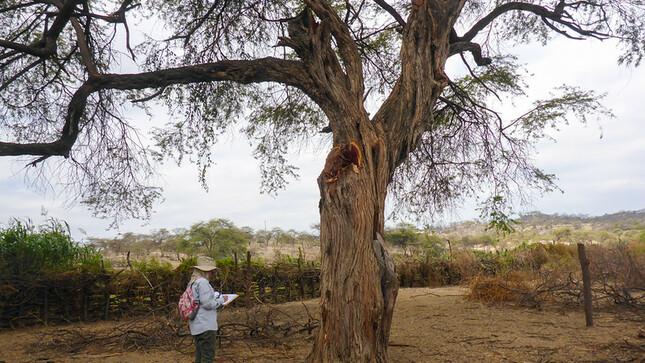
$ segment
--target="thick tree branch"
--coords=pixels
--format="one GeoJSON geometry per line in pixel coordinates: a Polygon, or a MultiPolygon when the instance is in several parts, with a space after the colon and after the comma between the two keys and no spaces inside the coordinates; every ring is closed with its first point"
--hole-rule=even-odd
{"type": "MultiPolygon", "coordinates": [[[[581,2],[567,3],[563,0],[561,0],[556,5],[552,11],[543,6],[521,2],[511,2],[500,5],[480,20],[468,31],[462,37],[458,37],[454,33],[451,40],[451,47],[450,56],[465,51],[471,52],[476,62],[479,66],[490,64],[490,58],[484,57],[483,58],[480,45],[472,41],[480,32],[488,26],[496,19],[506,13],[513,11],[523,11],[532,13],[538,16],[547,27],[560,34],[573,39],[581,39],[583,38],[574,36],[565,30],[568,29],[582,36],[604,39],[608,38],[609,34],[599,32],[592,29],[584,29],[582,25],[576,23],[566,10],[567,7],[572,8],[579,6],[581,2]],[[556,24],[562,25],[565,29],[557,28],[556,24]]],[[[585,5],[602,7],[602,5],[595,5],[584,1],[585,5]]]]}
{"type": "Polygon", "coordinates": [[[189,66],[136,74],[108,74],[91,76],[75,93],[70,102],[61,135],[57,141],[46,143],[36,143],[22,144],[6,142],[0,142],[0,156],[33,155],[45,156],[37,161],[43,160],[48,156],[62,155],[67,158],[79,132],[79,123],[86,107],[88,97],[93,93],[102,90],[114,89],[119,90],[133,90],[164,87],[172,85],[222,81],[231,81],[244,84],[267,82],[277,82],[299,88],[313,99],[319,101],[323,99],[316,89],[306,70],[301,62],[284,60],[275,58],[265,58],[256,60],[237,60],[189,66]]]}
{"type": "Polygon", "coordinates": [[[471,53],[477,65],[482,66],[489,65],[492,61],[492,59],[487,57],[483,57],[481,47],[479,44],[473,42],[469,42],[459,41],[461,42],[452,43],[450,46],[450,50],[449,57],[456,54],[459,54],[466,51],[471,53]]]}
{"type": "MultiPolygon", "coordinates": [[[[604,39],[609,35],[591,30],[586,30],[572,21],[566,21],[563,16],[567,14],[564,8],[572,5],[561,1],[552,11],[542,6],[521,2],[511,2],[500,5],[480,20],[467,32],[463,36],[459,38],[459,41],[471,42],[479,32],[484,29],[500,16],[513,10],[530,12],[541,17],[549,26],[554,27],[545,20],[548,19],[554,22],[562,25],[581,35],[604,39]]],[[[559,31],[564,35],[571,36],[563,31],[559,31]]]]}
{"type": "Polygon", "coordinates": [[[377,4],[391,15],[397,22],[400,26],[405,27],[406,23],[399,13],[389,4],[386,1],[382,0],[375,0],[373,1],[377,4]]]}
{"type": "Polygon", "coordinates": [[[289,37],[281,37],[278,46],[292,47],[302,61],[302,65],[307,69],[315,88],[321,97],[313,99],[328,117],[330,121],[330,129],[334,134],[334,136],[343,135],[344,142],[351,140],[356,140],[356,123],[367,120],[362,103],[363,99],[363,82],[362,73],[356,74],[350,71],[351,66],[344,62],[342,66],[336,49],[332,48],[332,19],[328,17],[323,17],[319,25],[316,22],[310,9],[305,8],[298,16],[288,21],[288,29],[289,37]],[[340,111],[338,106],[345,106],[340,111]]]}
{"type": "Polygon", "coordinates": [[[12,41],[0,40],[0,46],[9,49],[13,49],[21,52],[27,54],[42,58],[46,58],[56,54],[57,47],[56,42],[65,27],[74,13],[76,5],[84,1],[85,0],[69,0],[64,2],[56,1],[51,1],[54,5],[58,7],[59,11],[55,19],[50,28],[45,31],[42,38],[28,45],[17,43],[12,41]]]}
{"type": "Polygon", "coordinates": [[[98,75],[98,70],[92,58],[92,54],[90,50],[82,27],[79,21],[75,18],[71,18],[70,21],[76,33],[77,42],[83,62],[87,70],[90,75],[98,75]]]}
{"type": "Polygon", "coordinates": [[[53,142],[45,143],[32,143],[24,144],[5,142],[0,142],[0,156],[8,156],[29,155],[44,156],[31,163],[34,165],[50,156],[60,156],[69,157],[69,153],[79,134],[79,123],[86,106],[88,97],[98,89],[87,82],[77,90],[73,96],[68,107],[68,112],[65,118],[65,122],[59,139],[53,142]]]}
{"type": "Polygon", "coordinates": [[[310,7],[321,20],[329,22],[331,33],[337,41],[339,54],[343,61],[348,78],[349,85],[353,96],[357,98],[356,102],[362,102],[364,87],[362,64],[359,51],[354,40],[353,40],[348,27],[340,18],[336,12],[331,6],[328,1],[322,0],[304,0],[308,7],[310,7]]]}
{"type": "Polygon", "coordinates": [[[388,131],[389,169],[391,174],[417,146],[422,134],[432,122],[434,103],[449,80],[443,70],[450,50],[451,30],[465,1],[455,1],[448,8],[442,3],[425,0],[414,3],[417,10],[413,10],[404,29],[401,53],[402,74],[389,97],[373,118],[373,122],[382,123],[388,131]],[[437,23],[449,26],[437,27],[437,23]]]}
{"type": "Polygon", "coordinates": [[[253,60],[233,60],[174,68],[137,74],[108,74],[97,77],[92,82],[102,89],[113,89],[128,90],[163,87],[175,84],[184,84],[219,81],[231,81],[244,84],[267,82],[276,82],[299,88],[309,95],[316,90],[311,88],[311,80],[301,62],[286,60],[270,57],[253,60]]]}

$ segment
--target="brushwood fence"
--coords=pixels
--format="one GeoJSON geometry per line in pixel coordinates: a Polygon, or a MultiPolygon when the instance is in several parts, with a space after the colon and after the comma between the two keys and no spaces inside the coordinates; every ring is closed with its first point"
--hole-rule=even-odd
{"type": "MultiPolygon", "coordinates": [[[[190,278],[190,271],[186,269],[153,269],[145,271],[133,269],[108,272],[71,271],[25,276],[0,276],[0,329],[23,327],[28,325],[73,322],[85,322],[176,311],[176,305],[190,278]]],[[[221,272],[212,276],[211,284],[219,291],[241,295],[230,306],[252,306],[259,303],[277,303],[319,297],[320,270],[317,266],[300,262],[265,265],[252,263],[249,254],[246,263],[221,266],[221,272]]]]}

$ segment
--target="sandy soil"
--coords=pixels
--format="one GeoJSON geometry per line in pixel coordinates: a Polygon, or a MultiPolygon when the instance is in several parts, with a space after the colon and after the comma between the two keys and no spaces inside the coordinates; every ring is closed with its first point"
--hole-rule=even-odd
{"type": "MultiPolygon", "coordinates": [[[[519,308],[506,305],[490,305],[464,300],[466,289],[459,287],[440,288],[408,288],[400,290],[391,331],[389,357],[391,362],[645,362],[645,322],[631,314],[612,312],[596,312],[594,317],[595,327],[586,328],[583,312],[550,309],[536,310],[519,308]]],[[[88,324],[78,324],[56,327],[33,327],[22,330],[0,332],[0,362],[192,362],[190,337],[180,338],[169,346],[151,349],[115,350],[114,345],[91,344],[70,352],[69,345],[57,338],[63,329],[73,333],[75,329],[82,329],[85,333],[100,334],[124,325],[123,320],[88,324]]],[[[224,342],[217,352],[219,362],[302,362],[308,354],[313,335],[302,332],[268,342],[255,340],[224,342]]],[[[317,314],[317,301],[312,300],[304,303],[289,303],[274,306],[272,316],[278,327],[297,322],[301,324],[309,319],[310,314],[317,314]]],[[[220,324],[224,326],[243,321],[249,315],[239,310],[224,310],[220,313],[220,324]]]]}

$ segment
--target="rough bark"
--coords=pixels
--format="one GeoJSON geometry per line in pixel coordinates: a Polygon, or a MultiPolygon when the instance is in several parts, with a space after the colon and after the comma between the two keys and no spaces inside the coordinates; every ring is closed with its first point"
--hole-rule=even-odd
{"type": "MultiPolygon", "coordinates": [[[[347,167],[337,180],[330,182],[323,171],[318,180],[320,193],[322,279],[321,286],[321,326],[308,362],[387,362],[387,350],[391,320],[398,289],[393,263],[382,238],[384,226],[384,211],[387,186],[395,169],[415,147],[420,137],[432,124],[432,109],[447,81],[443,69],[450,52],[450,32],[464,1],[422,3],[410,16],[403,32],[402,61],[402,74],[391,95],[372,120],[368,119],[361,103],[357,110],[351,102],[352,97],[343,98],[340,92],[335,99],[344,101],[338,106],[326,110],[334,136],[334,146],[342,146],[354,141],[359,145],[365,161],[360,168],[347,167]]],[[[332,164],[334,155],[330,155],[326,164],[332,164]]],[[[344,90],[351,95],[355,87],[344,90]]],[[[352,72],[346,75],[352,80],[352,72]]]]}
{"type": "Polygon", "coordinates": [[[360,168],[347,168],[336,181],[328,182],[323,172],[318,180],[321,193],[320,203],[322,264],[321,301],[321,323],[318,335],[308,361],[313,362],[381,362],[387,361],[387,345],[392,315],[398,287],[393,263],[382,240],[387,173],[379,170],[377,166],[384,163],[385,154],[375,138],[373,143],[362,144],[366,160],[360,168]]]}

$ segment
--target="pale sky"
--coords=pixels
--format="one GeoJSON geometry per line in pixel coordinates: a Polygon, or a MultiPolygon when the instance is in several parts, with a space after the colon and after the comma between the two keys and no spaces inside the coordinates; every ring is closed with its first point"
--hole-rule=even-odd
{"type": "MultiPolygon", "coordinates": [[[[517,208],[525,212],[536,210],[546,213],[601,215],[626,210],[645,209],[645,67],[635,68],[619,67],[616,62],[618,54],[612,43],[585,41],[558,41],[544,48],[538,45],[518,47],[519,62],[525,64],[533,75],[528,81],[530,95],[541,97],[557,86],[566,84],[608,94],[604,104],[616,114],[616,119],[594,121],[584,127],[572,119],[570,125],[553,134],[557,142],[545,142],[539,145],[536,162],[544,171],[558,175],[557,183],[564,193],[554,192],[535,199],[532,206],[517,208]]],[[[300,169],[300,179],[292,182],[275,197],[260,194],[258,163],[252,158],[252,151],[245,139],[240,137],[214,147],[213,158],[216,164],[208,175],[209,192],[205,192],[197,181],[197,169],[190,163],[179,168],[169,161],[158,169],[163,177],[164,201],[155,207],[155,213],[149,221],[128,221],[115,230],[107,230],[110,221],[95,218],[82,205],[66,206],[66,201],[54,192],[43,194],[28,188],[23,181],[21,171],[24,165],[9,157],[0,157],[0,226],[5,226],[11,218],[30,219],[36,223],[42,223],[46,216],[69,222],[73,237],[78,241],[90,236],[110,238],[125,232],[146,233],[162,228],[170,230],[215,218],[227,218],[239,226],[247,226],[258,229],[279,227],[286,230],[309,231],[311,225],[319,222],[317,177],[323,167],[327,149],[303,152],[294,162],[300,169]]],[[[473,219],[479,215],[471,204],[459,210],[457,219],[473,219]]]]}

